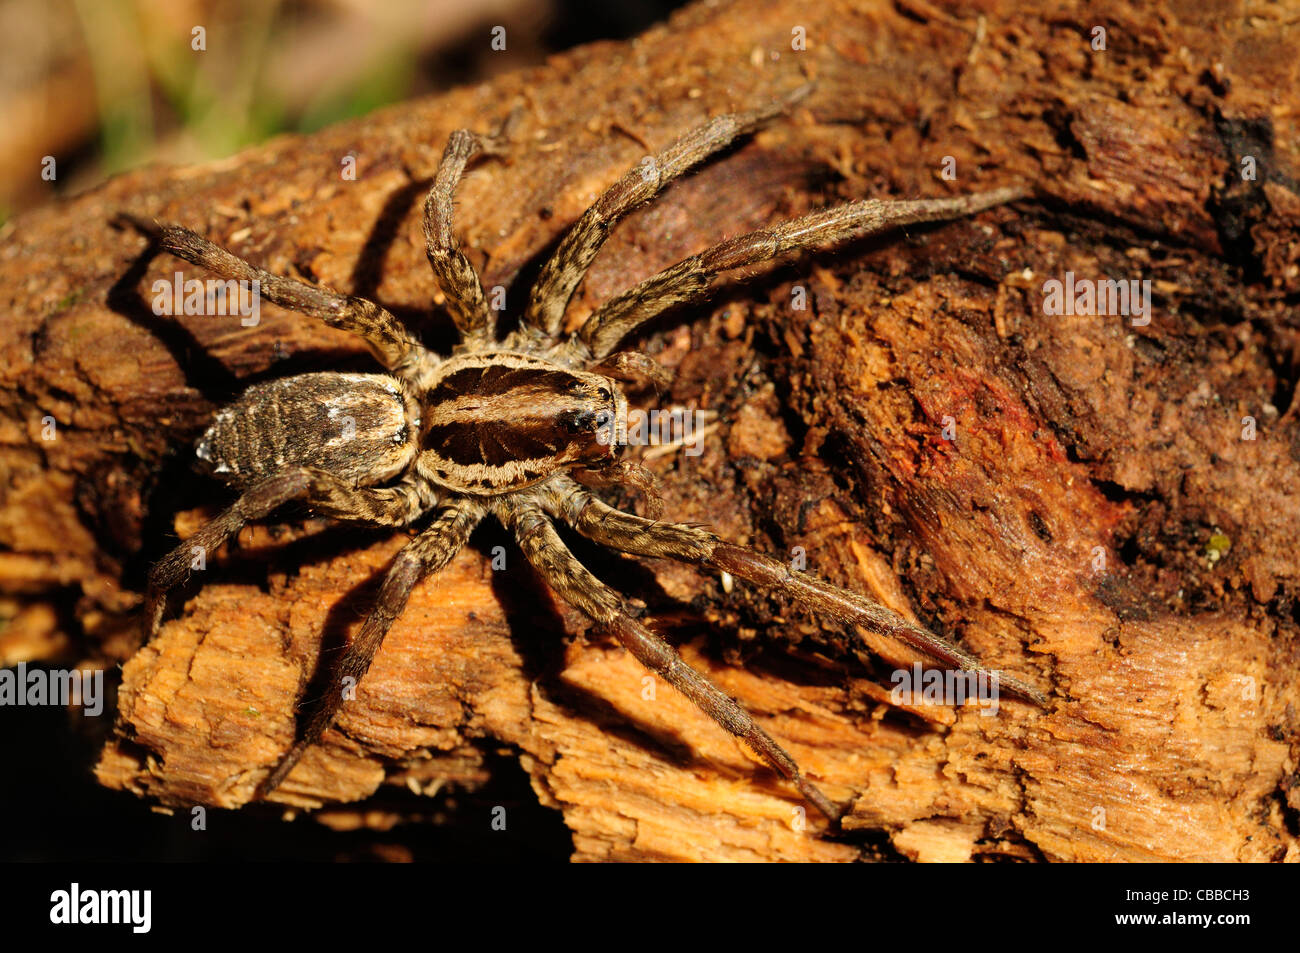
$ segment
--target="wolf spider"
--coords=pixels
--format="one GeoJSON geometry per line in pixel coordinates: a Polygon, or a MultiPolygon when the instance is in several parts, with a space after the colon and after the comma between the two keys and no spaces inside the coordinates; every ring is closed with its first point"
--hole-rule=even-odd
{"type": "MultiPolygon", "coordinates": [[[[953,198],[907,201],[861,200],[723,241],[658,273],[598,307],[575,334],[561,334],[565,308],[614,224],[690,168],[782,112],[803,90],[766,108],[714,118],[622,176],[578,219],[539,274],[519,327],[500,340],[477,273],[452,237],[453,194],[470,158],[495,147],[466,129],[452,133],[424,205],[426,252],[461,339],[448,357],[434,355],[388,311],[376,303],[266,272],[180,225],[151,225],[160,248],[226,279],[257,281],[268,300],[363,338],[387,373],[310,373],[253,385],[221,412],[197,444],[197,455],[213,474],[241,492],[235,503],[162,558],[149,572],[145,619],[149,636],[158,629],[168,591],[187,579],[195,546],[211,553],[244,525],[295,499],[334,519],[400,527],[432,512],[429,524],[402,548],[385,575],[374,606],[329,673],[331,685],[358,684],[418,581],[448,564],[488,513],[511,530],[526,558],[555,592],[616,638],[639,662],[668,681],[724,728],[748,744],[834,823],[842,811],[804,776],[791,757],[738,703],[685,663],[671,646],[637,619],[638,611],[576,560],[555,529],[559,521],[602,546],[641,556],[674,558],[778,590],[843,624],[867,626],[960,669],[980,670],[975,656],[857,593],[837,587],[698,527],[643,518],[608,506],[577,481],[577,475],[652,489],[647,472],[620,459],[619,421],[626,421],[627,401],[615,375],[665,376],[655,361],[637,352],[613,353],[619,343],[668,308],[702,299],[717,274],[815,245],[855,238],[899,225],[965,216],[1026,195],[1013,187],[953,198]]],[[[258,788],[264,798],[334,722],[345,695],[336,688],[310,710],[298,738],[258,788]]],[[[1003,689],[1041,704],[1044,696],[1025,682],[1001,675],[1003,689]]]]}

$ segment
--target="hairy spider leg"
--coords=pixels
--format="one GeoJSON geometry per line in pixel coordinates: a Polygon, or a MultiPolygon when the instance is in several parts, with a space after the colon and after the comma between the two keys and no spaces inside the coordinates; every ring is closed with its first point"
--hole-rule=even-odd
{"type": "Polygon", "coordinates": [[[292,500],[306,500],[324,514],[335,518],[389,525],[404,525],[419,516],[423,509],[420,493],[408,493],[402,484],[392,487],[354,487],[327,471],[315,468],[297,467],[280,472],[256,482],[241,494],[235,502],[160,559],[150,570],[145,599],[146,638],[153,638],[164,612],[167,592],[187,580],[197,560],[204,561],[248,522],[265,517],[280,506],[292,500]]]}
{"type": "Polygon", "coordinates": [[[999,689],[1045,708],[1048,700],[1042,692],[1016,676],[988,671],[975,656],[883,606],[849,590],[832,585],[811,574],[800,572],[769,556],[726,541],[702,528],[680,524],[658,522],[620,511],[576,485],[563,486],[556,484],[547,503],[549,510],[596,543],[637,555],[674,559],[724,571],[754,584],[782,591],[816,611],[847,625],[860,625],[916,648],[930,657],[968,671],[987,671],[998,676],[999,689]]]}
{"type": "Polygon", "coordinates": [[[1016,186],[951,198],[902,201],[870,199],[824,209],[774,227],[731,238],[688,258],[646,279],[595,309],[577,334],[594,359],[602,359],[638,327],[669,308],[704,297],[715,275],[732,269],[762,262],[812,245],[841,242],[902,225],[961,217],[1025,197],[1028,191],[1016,186]]]}
{"type": "Polygon", "coordinates": [[[225,279],[259,282],[260,293],[276,305],[314,317],[330,326],[351,332],[364,340],[378,361],[396,375],[415,380],[439,361],[385,308],[366,299],[342,294],[314,285],[275,275],[251,264],[187,228],[177,225],[161,225],[156,237],[160,248],[184,260],[209,270],[225,279]]]}
{"type": "Polygon", "coordinates": [[[524,327],[534,329],[550,341],[559,336],[564,313],[572,296],[615,224],[631,210],[651,199],[672,181],[737,138],[755,130],[809,94],[813,86],[806,84],[769,106],[741,113],[721,115],[694,129],[654,156],[647,156],[610,187],[584,213],[569,231],[553,255],[545,264],[533,288],[524,318],[524,327]]]}
{"type": "Polygon", "coordinates": [[[306,723],[294,744],[259,787],[256,796],[264,798],[283,782],[304,754],[334,722],[350,688],[355,688],[367,672],[390,627],[403,611],[414,587],[421,579],[444,568],[462,547],[486,510],[473,501],[460,500],[439,509],[430,525],[401,549],[386,574],[374,605],[359,630],[331,667],[328,679],[329,689],[322,698],[304,707],[307,714],[306,723]]]}
{"type": "Polygon", "coordinates": [[[479,153],[495,153],[495,146],[468,130],[461,129],[451,134],[425,202],[423,224],[427,255],[437,281],[446,298],[447,307],[463,339],[491,340],[495,333],[495,316],[488,307],[479,276],[459,247],[453,232],[454,195],[469,160],[479,153]]]}
{"type": "Polygon", "coordinates": [[[510,525],[525,556],[554,591],[612,635],[644,666],[667,681],[723,728],[740,739],[792,783],[802,795],[831,821],[837,823],[843,811],[803,775],[794,759],[752,719],[747,710],[682,660],[673,647],[632,617],[624,599],[590,573],[563,543],[552,522],[539,505],[525,503],[512,508],[501,508],[497,515],[510,525]]]}

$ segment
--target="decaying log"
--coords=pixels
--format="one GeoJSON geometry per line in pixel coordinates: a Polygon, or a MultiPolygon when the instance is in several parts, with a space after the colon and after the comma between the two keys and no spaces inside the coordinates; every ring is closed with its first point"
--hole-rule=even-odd
{"type": "Polygon", "coordinates": [[[442,575],[421,584],[339,724],[275,795],[280,804],[345,811],[388,781],[420,794],[483,781],[485,752],[511,751],[574,834],[574,857],[831,860],[897,854],[914,859],[1296,860],[1300,436],[1296,396],[1300,286],[1298,17],[1278,9],[1054,5],[1049,14],[1007,2],[955,8],[864,0],[838,3],[697,4],[631,44],[584,47],[535,69],[299,137],[284,137],[205,168],[148,168],[10,223],[0,246],[0,282],[8,298],[0,346],[0,582],[17,612],[4,648],[66,658],[68,639],[105,663],[123,661],[118,728],[96,767],[101,782],[165,805],[242,806],[294,735],[293,704],[310,683],[321,646],[334,651],[369,605],[382,569],[406,537],[296,523],[250,529],[203,573],[154,642],[134,652],[144,566],[226,499],[220,487],[188,475],[189,446],[216,408],[249,381],[307,369],[368,366],[356,340],[268,306],[256,328],[232,318],[153,315],[150,288],[180,266],[109,223],[119,211],[187,224],[262,266],[376,298],[437,343],[449,339],[419,239],[420,200],[451,130],[506,131],[505,156],[475,165],[458,194],[458,229],[485,282],[521,302],[532,264],[621,171],[709,116],[767,101],[811,78],[812,98],[621,225],[570,309],[571,324],[632,281],[730,234],[861,195],[936,196],[1028,181],[1038,197],[976,217],[796,258],[658,325],[641,343],[676,375],[663,401],[717,414],[701,456],[657,455],[669,515],[790,557],[913,616],[1053,693],[1046,712],[1004,698],[999,712],[889,703],[890,672],[915,658],[892,644],[826,627],[788,603],[680,566],[584,554],[603,576],[642,599],[689,659],[744,702],[832,797],[853,805],[842,838],[829,840],[789,788],[701,714],[550,597],[502,531],[485,529],[442,575]],[[1151,318],[1045,314],[1044,282],[1067,277],[1151,281],[1151,318]],[[339,176],[345,155],[356,156],[356,181],[339,176]]]}

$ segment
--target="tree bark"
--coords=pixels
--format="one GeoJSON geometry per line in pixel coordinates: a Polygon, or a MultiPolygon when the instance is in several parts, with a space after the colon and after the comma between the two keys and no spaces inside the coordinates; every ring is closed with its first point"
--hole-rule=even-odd
{"type": "Polygon", "coordinates": [[[489,527],[442,574],[421,583],[340,721],[273,797],[279,803],[374,822],[360,802],[386,783],[421,794],[482,784],[497,749],[519,758],[540,801],[563,812],[577,859],[948,860],[1296,860],[1300,433],[1296,400],[1299,280],[1297,16],[1276,7],[1201,13],[1194,5],[955,8],[864,0],[838,3],[697,4],[630,44],[596,44],[481,86],[399,106],[307,137],[284,137],[204,168],[147,168],[10,223],[0,244],[0,283],[10,294],[0,345],[0,582],[11,610],[4,656],[122,662],[118,725],[95,767],[101,782],[164,805],[242,806],[294,736],[294,708],[318,665],[357,625],[405,534],[332,529],[311,521],[251,529],[202,572],[153,643],[137,650],[140,589],[148,563],[230,499],[224,488],[187,474],[193,442],[217,408],[253,380],[318,368],[366,368],[365,349],[347,335],[267,305],[256,328],[229,317],[154,315],[152,283],[186,269],[109,223],[119,211],[185,224],[263,267],[377,299],[441,346],[451,338],[420,243],[420,201],[453,129],[505,130],[505,155],[476,164],[459,191],[457,229],[487,288],[500,285],[517,308],[536,263],[601,191],[641,158],[713,115],[765,103],[809,79],[814,96],[630,217],[615,233],[568,311],[570,327],[631,282],[729,235],[860,196],[937,197],[1027,181],[1038,197],[971,218],[806,255],[740,277],[709,305],[676,313],[638,342],[676,375],[661,401],[716,413],[701,455],[651,454],[671,519],[700,522],[888,604],[1051,692],[1047,711],[1004,699],[997,710],[890,704],[891,674],[916,658],[885,640],[824,625],[787,601],[677,565],[584,554],[599,574],[639,599],[688,659],[746,705],[832,798],[853,806],[835,840],[792,790],[708,719],[550,596],[503,532],[489,527]],[[1150,281],[1150,323],[1137,316],[1046,313],[1046,281],[1150,281]]]}

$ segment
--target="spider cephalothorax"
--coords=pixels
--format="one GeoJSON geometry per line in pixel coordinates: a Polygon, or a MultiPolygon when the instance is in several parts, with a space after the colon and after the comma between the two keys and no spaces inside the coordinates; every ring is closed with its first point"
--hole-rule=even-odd
{"type": "MultiPolygon", "coordinates": [[[[310,715],[298,739],[260,786],[263,795],[275,788],[333,721],[345,698],[340,687],[360,680],[417,581],[449,562],[484,515],[492,514],[513,532],[524,554],[555,592],[613,635],[641,662],[675,686],[725,728],[745,740],[832,820],[840,811],[802,775],[792,758],[736,703],[682,661],[672,647],[640,622],[624,598],[595,578],[570,552],[555,529],[561,521],[599,544],[628,553],[683,560],[782,591],[838,621],[884,632],[964,670],[979,669],[977,658],[868,599],[696,527],[642,518],[607,506],[574,478],[582,473],[648,486],[643,470],[617,460],[627,399],[613,374],[630,369],[655,378],[662,372],[642,354],[611,354],[622,339],[666,308],[702,298],[717,273],[808,246],[860,236],[892,226],[969,214],[1024,196],[1017,187],[946,199],[894,202],[867,200],[832,208],[727,241],[666,269],[599,307],[575,335],[560,334],[565,307],[613,224],[684,171],[783,110],[802,90],[771,108],[715,118],[635,168],[607,190],[573,227],[537,279],[519,329],[500,341],[478,277],[452,236],[452,195],[467,162],[484,144],[468,130],[452,134],[426,201],[424,223],[427,253],[462,339],[451,358],[433,355],[388,311],[374,303],[264,272],[181,226],[159,226],[154,232],[161,248],[228,279],[256,281],[267,299],[355,333],[365,340],[388,374],[312,373],[255,385],[221,412],[198,444],[198,455],[211,472],[241,492],[235,503],[158,562],[150,573],[145,618],[150,635],[160,622],[166,592],[187,578],[195,548],[211,552],[246,524],[295,499],[330,517],[398,527],[426,518],[428,525],[401,550],[383,581],[375,606],[330,672],[332,689],[310,715]]],[[[1044,696],[1024,682],[1002,675],[1001,688],[1041,703],[1044,696]]]]}
{"type": "Polygon", "coordinates": [[[426,418],[416,466],[422,476],[449,490],[481,495],[494,495],[528,487],[573,467],[605,468],[614,463],[619,446],[610,423],[626,417],[626,400],[615,380],[523,353],[493,351],[458,355],[440,367],[425,398],[426,418]]]}

